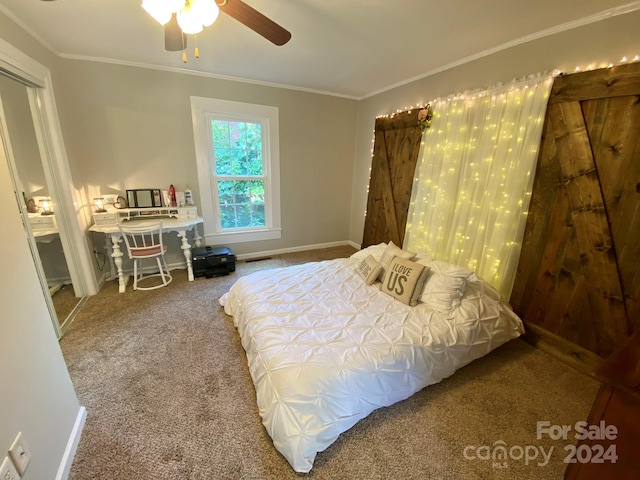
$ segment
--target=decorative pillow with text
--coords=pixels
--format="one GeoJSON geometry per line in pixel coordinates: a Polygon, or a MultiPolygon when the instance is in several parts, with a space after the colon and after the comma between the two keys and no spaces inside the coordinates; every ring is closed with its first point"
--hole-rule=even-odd
{"type": "Polygon", "coordinates": [[[382,267],[375,259],[372,255],[368,255],[367,257],[362,260],[356,268],[355,271],[365,282],[368,285],[372,285],[377,278],[379,274],[382,269],[382,267]]]}
{"type": "Polygon", "coordinates": [[[379,275],[379,280],[383,280],[385,274],[393,258],[397,256],[403,258],[410,260],[414,258],[417,255],[413,252],[405,251],[398,247],[391,241],[390,241],[386,247],[380,261],[382,269],[379,275]]]}
{"type": "Polygon", "coordinates": [[[382,291],[396,298],[402,302],[410,306],[415,306],[418,302],[418,298],[422,290],[430,268],[426,266],[398,256],[392,259],[388,269],[386,271],[381,287],[382,291]]]}

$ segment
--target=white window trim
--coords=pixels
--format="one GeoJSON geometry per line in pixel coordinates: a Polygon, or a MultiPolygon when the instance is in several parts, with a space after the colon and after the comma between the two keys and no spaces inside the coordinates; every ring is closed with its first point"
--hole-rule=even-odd
{"type": "Polygon", "coordinates": [[[207,244],[224,244],[277,239],[281,238],[279,158],[279,113],[277,107],[267,106],[209,98],[191,96],[191,105],[201,210],[204,221],[204,236],[207,244]],[[213,162],[213,151],[212,140],[207,118],[212,113],[220,116],[240,118],[244,120],[253,118],[267,130],[263,144],[263,156],[270,159],[265,164],[265,175],[267,179],[265,183],[265,227],[254,227],[240,230],[226,231],[220,230],[215,186],[213,182],[214,174],[212,170],[213,162]]]}

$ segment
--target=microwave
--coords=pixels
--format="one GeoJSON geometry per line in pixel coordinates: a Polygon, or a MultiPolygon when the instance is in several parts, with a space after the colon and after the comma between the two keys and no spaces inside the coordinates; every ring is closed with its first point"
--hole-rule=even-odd
{"type": "Polygon", "coordinates": [[[128,208],[145,208],[162,207],[162,197],[160,189],[133,189],[129,190],[126,190],[128,208]]]}

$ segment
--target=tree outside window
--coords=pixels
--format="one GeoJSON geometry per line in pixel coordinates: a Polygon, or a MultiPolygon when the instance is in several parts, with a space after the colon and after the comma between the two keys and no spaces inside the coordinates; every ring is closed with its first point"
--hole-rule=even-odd
{"type": "Polygon", "coordinates": [[[200,205],[204,222],[204,237],[207,244],[222,244],[270,240],[281,238],[279,163],[279,116],[277,107],[201,97],[191,97],[191,104],[197,167],[200,205]]]}
{"type": "Polygon", "coordinates": [[[264,170],[262,154],[262,130],[260,124],[236,121],[220,120],[211,120],[218,198],[220,209],[220,218],[222,230],[229,229],[265,226],[265,197],[264,170]]]}

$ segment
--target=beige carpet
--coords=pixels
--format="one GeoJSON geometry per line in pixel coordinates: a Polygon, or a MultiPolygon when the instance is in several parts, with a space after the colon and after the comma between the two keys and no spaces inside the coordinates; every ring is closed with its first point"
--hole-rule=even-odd
{"type": "Polygon", "coordinates": [[[80,299],[76,297],[72,285],[64,285],[52,295],[52,300],[59,324],[63,324],[64,322],[80,301],[80,299]]]}
{"type": "MultiPolygon", "coordinates": [[[[225,316],[217,300],[237,278],[257,270],[351,255],[354,250],[348,246],[286,255],[256,262],[239,262],[235,273],[228,276],[187,282],[185,271],[174,271],[174,282],[167,288],[118,294],[116,282],[109,282],[101,292],[88,300],[60,342],[81,404],[87,407],[87,420],[70,475],[71,480],[86,479],[292,479],[306,476],[295,473],[273,446],[259,419],[253,386],[246,364],[246,357],[231,318],[225,316]]],[[[457,372],[451,377],[393,406],[378,410],[339,437],[336,442],[317,456],[314,469],[305,477],[319,479],[562,479],[566,446],[573,441],[536,439],[536,421],[569,426],[586,418],[598,387],[597,383],[517,339],[457,372]],[[501,440],[518,457],[520,447],[539,454],[527,466],[524,458],[498,461],[477,459],[501,440]],[[555,447],[545,467],[538,447],[555,447]]]]}

